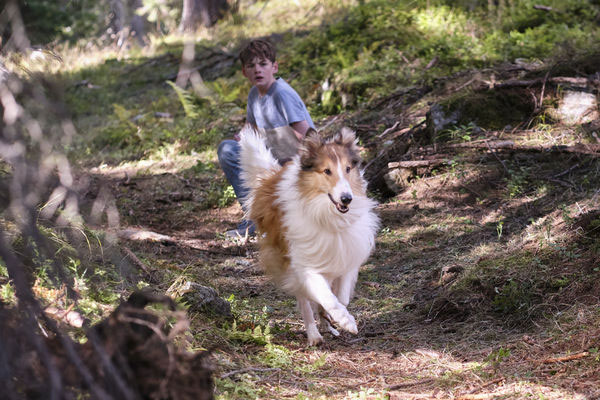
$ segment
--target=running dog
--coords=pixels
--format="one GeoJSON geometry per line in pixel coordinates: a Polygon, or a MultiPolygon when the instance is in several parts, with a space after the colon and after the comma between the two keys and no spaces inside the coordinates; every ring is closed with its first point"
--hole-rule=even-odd
{"type": "Polygon", "coordinates": [[[345,128],[331,138],[325,139],[313,130],[309,131],[300,147],[299,154],[281,166],[267,148],[263,137],[250,128],[245,128],[241,134],[241,158],[242,178],[250,191],[245,201],[248,217],[257,224],[260,241],[260,263],[277,286],[296,297],[304,322],[309,345],[315,345],[323,341],[315,320],[315,312],[319,313],[322,326],[336,336],[340,334],[331,324],[354,334],[358,332],[356,321],[346,308],[353,294],[360,266],[366,261],[374,247],[379,221],[373,210],[376,203],[366,196],[366,183],[359,168],[360,158],[354,131],[345,128]]]}

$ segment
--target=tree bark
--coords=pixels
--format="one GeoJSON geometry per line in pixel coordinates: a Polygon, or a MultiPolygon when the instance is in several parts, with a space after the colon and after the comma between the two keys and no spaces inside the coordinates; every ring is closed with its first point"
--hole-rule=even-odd
{"type": "Polygon", "coordinates": [[[130,20],[131,30],[131,34],[137,38],[139,44],[142,46],[146,44],[146,31],[145,26],[148,22],[145,16],[137,14],[137,10],[143,7],[143,3],[142,0],[131,0],[130,3],[131,18],[130,20]]]}
{"type": "Polygon", "coordinates": [[[183,0],[182,16],[180,26],[180,30],[186,32],[193,32],[201,25],[208,27],[213,26],[229,7],[227,0],[183,0]]]}
{"type": "Polygon", "coordinates": [[[121,46],[124,41],[124,37],[125,31],[124,29],[125,11],[123,3],[123,0],[111,0],[110,6],[111,12],[110,27],[115,36],[117,40],[117,46],[121,46]]]}
{"type": "Polygon", "coordinates": [[[136,11],[143,6],[142,0],[110,0],[111,18],[110,26],[116,38],[116,43],[118,47],[126,46],[129,36],[135,36],[139,44],[142,46],[146,44],[146,31],[145,27],[147,20],[144,16],[136,14],[136,11]]]}

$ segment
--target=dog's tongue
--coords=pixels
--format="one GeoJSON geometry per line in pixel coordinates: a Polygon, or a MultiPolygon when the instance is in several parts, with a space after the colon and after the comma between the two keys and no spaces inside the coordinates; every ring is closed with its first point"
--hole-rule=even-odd
{"type": "Polygon", "coordinates": [[[341,204],[335,201],[331,195],[332,194],[328,194],[329,197],[332,202],[335,206],[336,208],[339,212],[344,213],[348,212],[349,210],[348,206],[341,204]]]}
{"type": "Polygon", "coordinates": [[[336,207],[341,213],[345,213],[349,211],[349,208],[347,206],[336,203],[336,207]]]}

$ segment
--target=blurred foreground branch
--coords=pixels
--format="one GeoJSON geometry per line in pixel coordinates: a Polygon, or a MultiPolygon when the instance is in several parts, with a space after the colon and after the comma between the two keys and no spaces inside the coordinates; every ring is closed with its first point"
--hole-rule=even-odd
{"type": "MultiPolygon", "coordinates": [[[[78,333],[82,345],[70,338],[65,328],[44,312],[45,304],[37,297],[35,288],[42,275],[56,291],[64,291],[67,300],[76,305],[81,294],[73,284],[73,275],[58,254],[64,248],[73,248],[77,253],[82,247],[93,253],[87,237],[85,220],[81,213],[76,180],[64,150],[72,141],[76,131],[62,100],[62,89],[54,82],[40,75],[20,75],[12,72],[6,62],[0,61],[0,199],[0,285],[13,291],[13,297],[4,293],[0,300],[0,392],[5,399],[35,398],[66,399],[85,397],[95,399],[132,399],[151,398],[212,399],[211,371],[205,353],[187,353],[175,345],[175,337],[188,329],[185,313],[176,312],[172,299],[149,293],[135,293],[106,319],[92,328],[87,321],[78,333]],[[163,317],[143,308],[150,303],[162,303],[168,307],[163,317]],[[62,232],[67,236],[58,251],[48,237],[59,237],[62,232]]],[[[19,53],[25,58],[30,51],[29,44],[16,0],[9,0],[0,11],[0,37],[7,38],[3,51],[19,53]]],[[[108,189],[92,207],[92,212],[98,220],[105,212],[109,223],[118,226],[118,212],[108,189]]],[[[103,248],[119,272],[126,271],[114,235],[103,248]]]]}

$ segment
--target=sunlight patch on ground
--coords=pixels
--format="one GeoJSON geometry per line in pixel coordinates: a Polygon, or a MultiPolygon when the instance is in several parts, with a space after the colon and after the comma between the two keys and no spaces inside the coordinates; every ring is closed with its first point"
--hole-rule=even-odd
{"type": "Polygon", "coordinates": [[[490,393],[486,393],[487,397],[485,398],[511,398],[511,396],[516,396],[528,398],[534,398],[550,400],[585,400],[587,397],[579,393],[567,391],[526,381],[520,381],[499,386],[498,389],[490,393]]]}
{"type": "Polygon", "coordinates": [[[209,163],[216,160],[216,149],[210,149],[200,153],[182,154],[178,152],[180,144],[176,143],[163,146],[145,159],[125,162],[115,166],[112,166],[105,163],[90,169],[90,173],[112,177],[129,178],[142,175],[158,175],[168,173],[175,174],[191,168],[198,164],[198,162],[209,163]]]}

